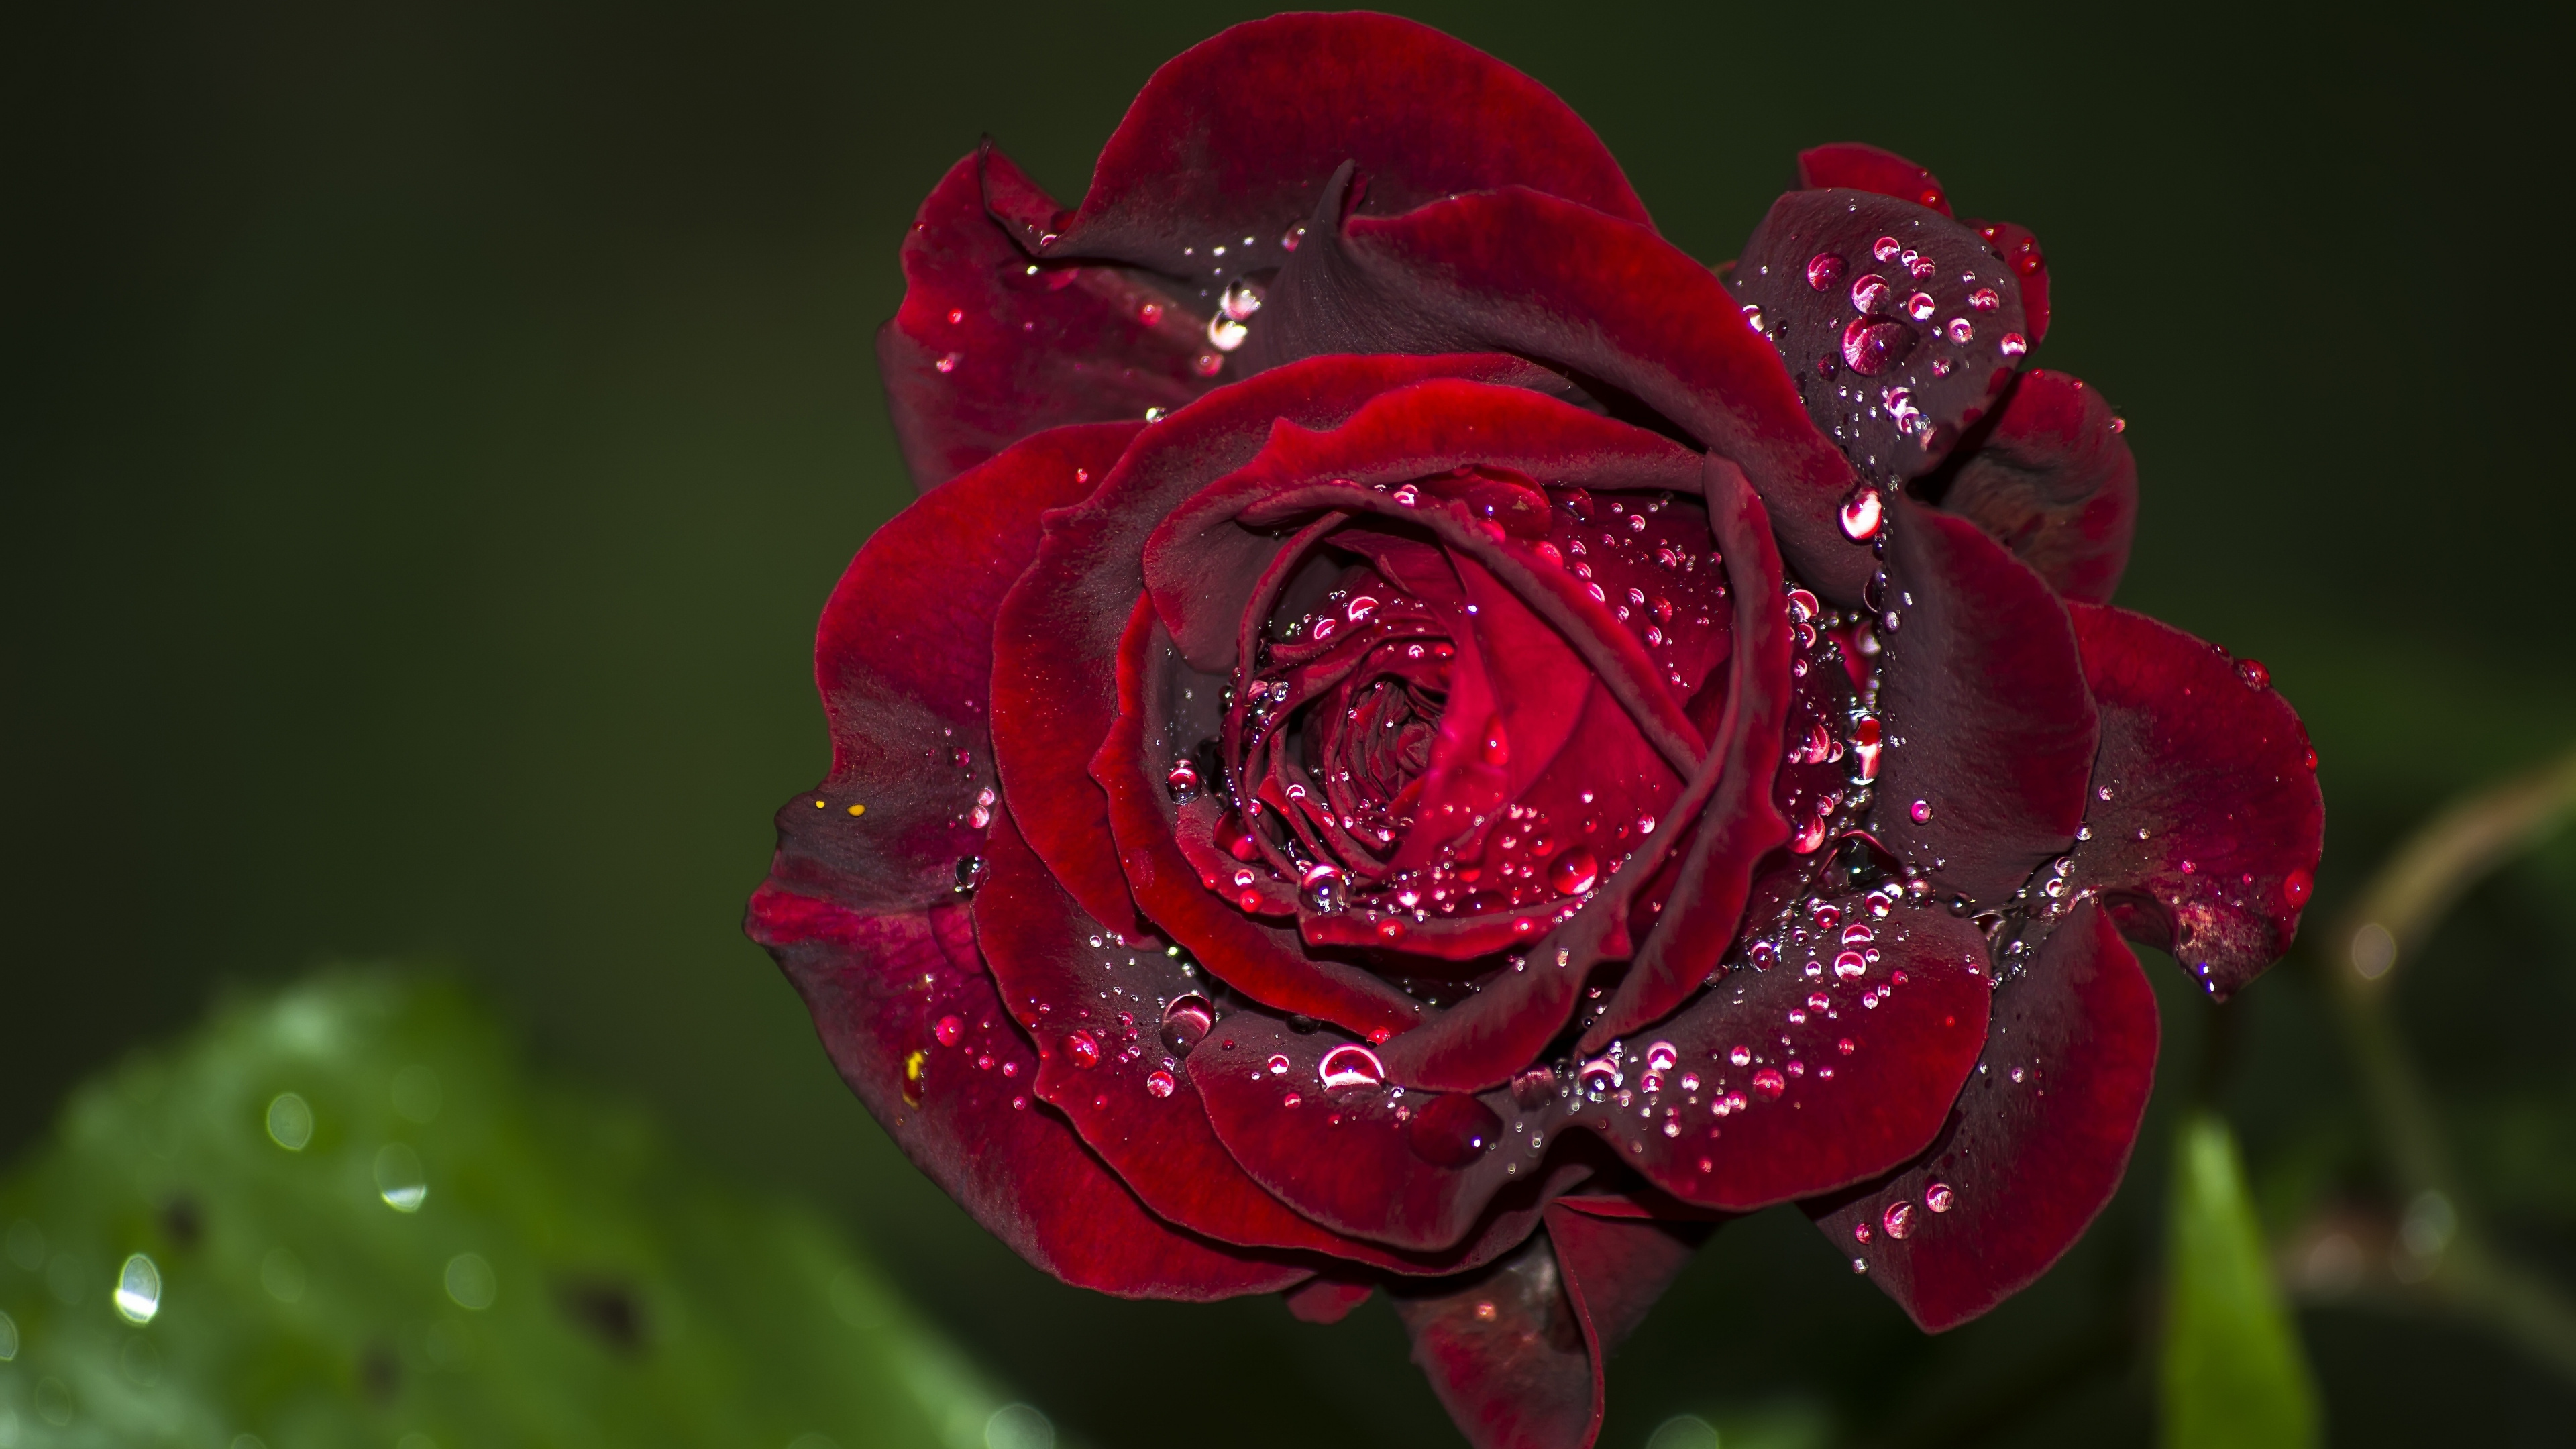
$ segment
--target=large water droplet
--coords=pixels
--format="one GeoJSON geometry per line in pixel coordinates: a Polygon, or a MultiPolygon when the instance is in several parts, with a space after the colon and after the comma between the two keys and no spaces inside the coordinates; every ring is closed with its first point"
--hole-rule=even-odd
{"type": "Polygon", "coordinates": [[[1876,535],[1883,521],[1883,500],[1876,489],[1863,486],[1840,509],[1840,524],[1847,537],[1855,541],[1864,541],[1876,535]]]}
{"type": "Polygon", "coordinates": [[[985,870],[985,863],[981,857],[971,855],[960,858],[954,868],[955,890],[960,893],[971,893],[981,881],[985,870]]]}
{"type": "Polygon", "coordinates": [[[1917,321],[1929,321],[1937,309],[1937,302],[1928,293],[1918,292],[1911,295],[1907,300],[1905,310],[1908,315],[1917,321]]]}
{"type": "Polygon", "coordinates": [[[1300,876],[1300,898],[1308,909],[1323,915],[1339,914],[1347,903],[1342,873],[1338,868],[1327,863],[1315,862],[1305,867],[1300,876]]]}
{"type": "Polygon", "coordinates": [[[308,1102],[298,1094],[290,1092],[278,1095],[270,1102],[265,1118],[268,1135],[280,1146],[290,1151],[301,1151],[309,1143],[314,1131],[314,1116],[308,1102]]]}
{"type": "Polygon", "coordinates": [[[1672,1042],[1665,1040],[1658,1040],[1649,1044],[1645,1051],[1645,1060],[1648,1070],[1660,1073],[1670,1071],[1678,1062],[1678,1050],[1672,1042]]]}
{"type": "Polygon", "coordinates": [[[1927,824],[1934,814],[1927,800],[1917,799],[1908,806],[1908,818],[1916,824],[1927,824]]]}
{"type": "Polygon", "coordinates": [[[393,1143],[381,1148],[373,1163],[373,1176],[383,1202],[397,1211],[407,1213],[416,1212],[425,1201],[427,1190],[422,1164],[416,1152],[407,1144],[393,1143]]]}
{"type": "Polygon", "coordinates": [[[123,1263],[113,1298],[116,1311],[128,1321],[139,1325],[148,1323],[157,1315],[162,1289],[161,1277],[157,1266],[149,1256],[139,1253],[129,1256],[123,1263]]]}
{"type": "Polygon", "coordinates": [[[1847,265],[1845,259],[1837,253],[1821,252],[1811,257],[1804,271],[1810,288],[1818,292],[1830,292],[1845,273],[1847,265]]]}
{"type": "Polygon", "coordinates": [[[1995,311],[2000,305],[2000,295],[1993,287],[1979,289],[1969,294],[1968,301],[1971,308],[1981,311],[1995,311]]]}
{"type": "Polygon", "coordinates": [[[1853,320],[1844,330],[1841,345],[1844,362],[1860,376],[1877,376],[1898,363],[1912,351],[1917,341],[1917,335],[1912,328],[1901,322],[1889,319],[1875,319],[1864,316],[1853,320]]]}
{"type": "Polygon", "coordinates": [[[1858,951],[1846,950],[1837,954],[1833,964],[1834,972],[1838,979],[1855,979],[1865,974],[1867,969],[1867,959],[1858,951]]]}
{"type": "Polygon", "coordinates": [[[1221,298],[1220,308],[1223,315],[1237,321],[1247,320],[1261,309],[1262,295],[1256,286],[1246,279],[1238,278],[1229,283],[1221,298]]]}
{"type": "Polygon", "coordinates": [[[2004,357],[2011,358],[2022,356],[2028,349],[2027,339],[2021,334],[2016,332],[2007,332],[1999,341],[1999,350],[2004,357]]]}
{"type": "Polygon", "coordinates": [[[1503,1124],[1499,1116],[1474,1096],[1460,1093],[1438,1095],[1416,1108],[1406,1125],[1408,1145],[1417,1156],[1438,1166],[1458,1168],[1473,1162],[1492,1144],[1500,1139],[1503,1124]]]}
{"type": "Polygon", "coordinates": [[[1167,789],[1176,803],[1187,804],[1198,797],[1201,782],[1199,774],[1193,763],[1185,759],[1174,763],[1167,775],[1167,789]]]}
{"type": "Polygon", "coordinates": [[[1875,311],[1885,303],[1891,294],[1891,287],[1884,277],[1874,274],[1867,274],[1855,280],[1850,288],[1849,299],[1854,309],[1866,315],[1875,311]]]}
{"type": "Polygon", "coordinates": [[[1156,1069],[1148,1075],[1145,1085],[1150,1095],[1158,1099],[1170,1097],[1176,1088],[1175,1078],[1168,1070],[1156,1069]]]}
{"type": "Polygon", "coordinates": [[[1587,1093],[1602,1094],[1615,1090],[1622,1084],[1623,1076],[1615,1059],[1604,1056],[1588,1060],[1581,1065],[1578,1075],[1579,1086],[1587,1093]]]}
{"type": "Polygon", "coordinates": [[[1911,1202],[1900,1200],[1888,1206],[1881,1217],[1881,1225],[1890,1238],[1900,1240],[1910,1237],[1916,1212],[1911,1202]]]}
{"type": "Polygon", "coordinates": [[[1897,261],[1902,255],[1903,249],[1902,244],[1896,237],[1883,235],[1874,242],[1872,248],[1872,256],[1882,263],[1897,261]]]}
{"type": "Polygon", "coordinates": [[[1925,1185],[1924,1198],[1925,1206],[1934,1213],[1947,1213],[1955,1203],[1955,1193],[1951,1186],[1938,1180],[1931,1180],[1925,1185]]]}
{"type": "Polygon", "coordinates": [[[961,1038],[964,1026],[963,1019],[953,1014],[940,1017],[934,1027],[934,1037],[942,1047],[954,1047],[961,1038]]]}
{"type": "Polygon", "coordinates": [[[1776,1100],[1785,1092],[1786,1078],[1777,1068],[1765,1067],[1756,1071],[1751,1078],[1751,1087],[1755,1093],[1766,1100],[1776,1100]]]}
{"type": "Polygon", "coordinates": [[[1077,1068],[1088,1069],[1098,1066],[1103,1051],[1098,1037],[1086,1028],[1073,1031],[1062,1039],[1062,1048],[1069,1061],[1077,1068]]]}
{"type": "Polygon", "coordinates": [[[1591,890],[1597,881],[1599,870],[1597,858],[1588,848],[1577,845],[1564,850],[1549,864],[1548,875],[1550,885],[1562,895],[1573,896],[1591,890]]]}
{"type": "Polygon", "coordinates": [[[1353,1088],[1375,1088],[1383,1084],[1384,1070],[1378,1057],[1367,1048],[1353,1044],[1343,1044],[1326,1053],[1318,1067],[1319,1078],[1327,1092],[1353,1088]]]}
{"type": "Polygon", "coordinates": [[[1176,1054],[1186,1056],[1211,1031],[1215,1018],[1212,1004],[1206,996],[1194,992],[1177,995],[1165,1009],[1160,1036],[1165,1045],[1176,1054]]]}

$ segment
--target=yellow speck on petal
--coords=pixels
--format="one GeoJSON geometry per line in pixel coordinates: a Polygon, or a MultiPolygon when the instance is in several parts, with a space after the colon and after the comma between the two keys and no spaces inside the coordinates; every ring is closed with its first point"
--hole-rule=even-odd
{"type": "Polygon", "coordinates": [[[916,1049],[905,1058],[902,1094],[907,1102],[918,1106],[923,1099],[922,1082],[927,1055],[926,1050],[916,1049]]]}
{"type": "Polygon", "coordinates": [[[816,809],[823,809],[827,807],[827,802],[822,799],[818,799],[814,802],[816,809]]]}
{"type": "Polygon", "coordinates": [[[854,803],[848,807],[848,814],[853,817],[858,817],[864,815],[866,808],[864,804],[854,803]]]}

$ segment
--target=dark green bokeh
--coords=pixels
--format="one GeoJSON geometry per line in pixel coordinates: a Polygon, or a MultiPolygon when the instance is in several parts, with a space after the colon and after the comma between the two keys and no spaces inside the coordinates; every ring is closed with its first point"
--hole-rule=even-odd
{"type": "MultiPolygon", "coordinates": [[[[735,925],[767,858],[770,808],[820,775],[826,748],[807,673],[812,619],[849,552],[907,497],[878,397],[868,340],[900,296],[896,241],[926,187],[986,130],[1064,199],[1152,66],[1252,8],[462,4],[359,7],[34,7],[0,22],[0,130],[7,168],[0,444],[9,1050],[0,1053],[0,1149],[28,1142],[76,1076],[195,1015],[216,984],[336,953],[438,955],[471,963],[558,1065],[642,1096],[730,1173],[808,1193],[884,1244],[928,1310],[1098,1442],[1259,1387],[1306,1409],[1230,1416],[1234,1442],[1425,1443],[1447,1432],[1382,1312],[1319,1332],[1260,1302],[1202,1310],[1108,1302],[1040,1282],[912,1173],[833,1078],[792,995],[735,925]]],[[[2408,819],[2566,737],[2576,690],[2557,596],[2570,513],[2554,275],[2570,230],[2549,48],[2504,18],[2448,6],[2413,24],[1988,8],[1646,14],[1455,3],[1415,10],[1555,85],[1605,135],[1670,237],[1711,261],[1731,254],[1809,143],[1865,137],[1924,159],[1964,207],[2032,225],[2051,256],[2056,320],[2038,360],[2088,376],[2129,418],[2147,497],[2124,601],[2264,660],[2315,731],[2331,815],[2319,905],[2332,906],[2408,819]]],[[[1608,1443],[1634,1445],[1665,1412],[1723,1401],[1816,1400],[1859,1425],[1906,1404],[1974,1426],[1986,1396],[2040,1403],[2012,1443],[2145,1432],[2146,1383],[2077,1335],[2154,1260],[2170,1102],[2161,1099],[2129,1190],[2065,1267],[1978,1326],[1925,1342],[1796,1220],[1774,1215],[1726,1231],[1620,1362],[1608,1443]]],[[[2565,867],[2518,870],[2482,892],[2402,996],[2518,1231],[2565,1256],[2576,1220],[2566,1052],[2576,984],[2565,867]]],[[[2485,1443],[2539,1442],[2576,1409],[2565,1390],[2465,1331],[2331,1312],[2306,1317],[2337,1443],[2446,1437],[2472,1416],[2485,1443]]],[[[2264,1192],[2366,1190],[2349,1090],[2309,985],[2280,974],[2246,997],[2226,1102],[2264,1192]]],[[[2161,963],[2169,1086],[2194,1081],[2207,1012],[2161,963]]]]}

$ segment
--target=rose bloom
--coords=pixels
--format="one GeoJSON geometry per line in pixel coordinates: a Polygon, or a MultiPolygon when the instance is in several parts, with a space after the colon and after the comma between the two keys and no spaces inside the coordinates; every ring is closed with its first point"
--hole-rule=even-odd
{"type": "Polygon", "coordinates": [[[1393,17],[1297,15],[1236,27],[1165,65],[1135,101],[1071,211],[987,146],[930,194],[902,250],[909,293],[879,346],[899,439],[923,496],[862,547],[824,609],[816,661],[834,749],[829,777],[780,811],[780,849],[749,920],[806,998],[838,1068],[910,1157],[1016,1251],[1066,1281],[1122,1295],[1198,1300],[1279,1292],[1298,1316],[1328,1321],[1386,1290],[1440,1398],[1477,1445],[1588,1445],[1599,1426],[1604,1358],[1724,1217],[1790,1201],[1925,1329],[1957,1325],[2034,1280],[2076,1239],[2119,1182],[2150,1089],[2159,1029],[2151,988],[2123,936],[2169,951],[2215,996],[2240,987],[2285,949],[2310,888],[2323,817],[2304,730],[2258,666],[2108,603],[2133,530],[2136,470],[2112,408],[2079,380],[2027,365],[2049,322],[2044,256],[2020,227],[1960,220],[1928,171],[1865,145],[1819,147],[1732,263],[1712,270],[1666,242],[1595,135],[1532,79],[1442,34],[1393,17]]]}

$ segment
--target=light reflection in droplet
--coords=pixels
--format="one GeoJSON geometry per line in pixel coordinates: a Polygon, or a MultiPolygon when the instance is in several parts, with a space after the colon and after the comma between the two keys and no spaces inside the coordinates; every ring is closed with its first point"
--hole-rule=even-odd
{"type": "Polygon", "coordinates": [[[301,1151],[309,1144],[314,1128],[314,1114],[305,1099],[292,1091],[276,1096],[268,1105],[265,1121],[268,1135],[280,1146],[290,1151],[301,1151]]]}
{"type": "Polygon", "coordinates": [[[416,1152],[406,1144],[392,1143],[382,1148],[376,1156],[373,1169],[375,1182],[382,1200],[397,1211],[407,1213],[415,1212],[422,1206],[428,1190],[420,1160],[416,1152]]]}
{"type": "Polygon", "coordinates": [[[117,1312],[128,1321],[139,1325],[150,1323],[158,1312],[162,1288],[161,1277],[156,1264],[146,1255],[138,1253],[129,1256],[122,1265],[113,1299],[117,1312]]]}

